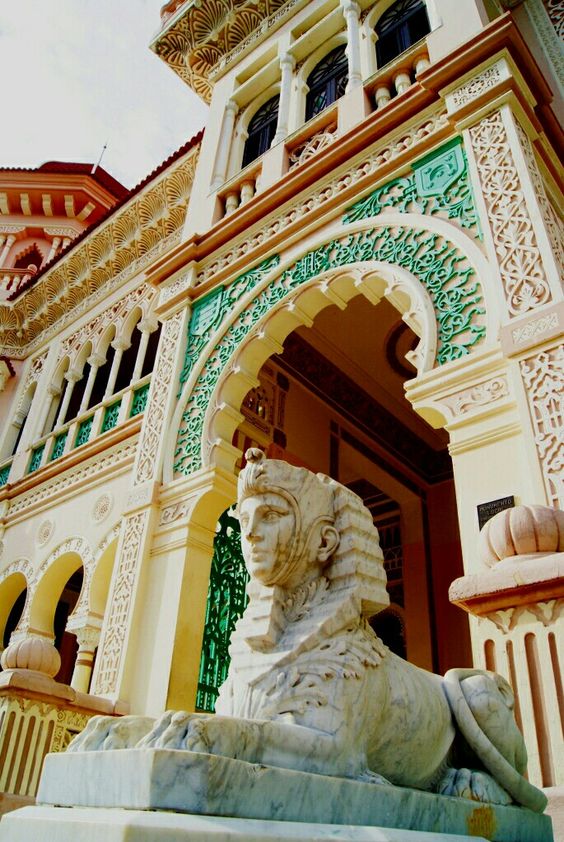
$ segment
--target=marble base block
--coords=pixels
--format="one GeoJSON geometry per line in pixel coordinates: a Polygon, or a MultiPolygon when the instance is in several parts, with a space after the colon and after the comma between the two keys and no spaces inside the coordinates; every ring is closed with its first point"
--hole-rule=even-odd
{"type": "Polygon", "coordinates": [[[37,798],[39,804],[144,810],[165,810],[207,815],[276,821],[415,830],[429,833],[479,837],[496,842],[553,842],[550,818],[522,808],[485,805],[468,800],[436,795],[416,790],[330,777],[249,763],[220,756],[186,751],[154,749],[125,749],[111,752],[83,752],[48,755],[37,798]]]}
{"type": "MultiPolygon", "coordinates": [[[[437,842],[438,837],[436,833],[369,827],[270,821],[96,808],[27,807],[3,818],[0,824],[0,842],[39,842],[44,839],[53,842],[282,842],[286,840],[301,840],[305,842],[328,842],[335,839],[344,842],[437,842]]],[[[479,842],[484,837],[440,834],[440,842],[479,842]]]]}

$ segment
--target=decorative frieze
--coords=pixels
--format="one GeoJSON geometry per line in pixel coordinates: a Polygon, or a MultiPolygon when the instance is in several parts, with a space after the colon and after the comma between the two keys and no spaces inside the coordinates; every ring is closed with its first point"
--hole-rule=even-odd
{"type": "Polygon", "coordinates": [[[543,309],[541,315],[525,317],[518,320],[514,320],[508,325],[502,327],[500,337],[504,353],[508,356],[520,354],[535,346],[554,338],[558,338],[564,325],[564,301],[543,309]]]}
{"type": "Polygon", "coordinates": [[[127,279],[155,260],[156,256],[179,241],[199,152],[199,144],[195,144],[177,165],[172,167],[141,191],[59,260],[39,278],[37,282],[14,301],[0,304],[0,344],[9,356],[17,357],[26,355],[39,341],[43,341],[84,312],[89,310],[127,279]]]}
{"type": "Polygon", "coordinates": [[[485,92],[499,84],[508,75],[505,61],[499,61],[484,69],[462,85],[451,92],[446,98],[449,113],[453,113],[479,97],[485,92]]]}
{"type": "Polygon", "coordinates": [[[441,403],[450,409],[454,418],[488,406],[509,396],[508,378],[504,375],[500,375],[468,388],[442,399],[441,403]]]}
{"type": "Polygon", "coordinates": [[[525,386],[534,433],[534,438],[538,457],[542,472],[549,504],[556,507],[564,507],[564,403],[562,397],[564,393],[564,344],[542,351],[520,362],[522,380],[525,386]]]}
{"type": "Polygon", "coordinates": [[[110,451],[107,451],[92,461],[69,470],[14,498],[10,504],[8,520],[20,515],[30,509],[43,504],[47,504],[56,499],[60,500],[62,493],[76,485],[80,485],[92,478],[98,478],[112,468],[118,470],[133,461],[137,448],[136,443],[126,443],[110,451]]]}

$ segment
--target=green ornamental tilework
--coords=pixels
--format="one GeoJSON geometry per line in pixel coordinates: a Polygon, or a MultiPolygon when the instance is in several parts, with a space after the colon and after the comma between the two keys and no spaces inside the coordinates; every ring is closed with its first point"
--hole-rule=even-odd
{"type": "Polygon", "coordinates": [[[269,271],[279,265],[280,259],[278,255],[274,255],[261,263],[256,267],[243,274],[227,287],[219,287],[194,303],[188,329],[188,339],[184,365],[180,377],[180,391],[189,378],[193,367],[212,334],[223,319],[226,313],[233,309],[239,300],[260,282],[269,271]]]}
{"type": "Polygon", "coordinates": [[[45,444],[43,444],[33,450],[32,453],[28,473],[31,473],[38,469],[41,463],[42,456],[45,448],[45,444]]]}
{"type": "Polygon", "coordinates": [[[60,434],[55,437],[54,442],[53,449],[50,458],[50,462],[62,456],[64,452],[65,445],[68,433],[68,430],[60,434]]]}
{"type": "Polygon", "coordinates": [[[246,588],[248,577],[241,550],[239,521],[233,516],[233,510],[229,509],[221,515],[214,541],[214,551],[211,566],[196,704],[198,710],[214,712],[219,688],[226,678],[230,661],[228,650],[230,639],[236,622],[243,612],[247,603],[246,588]]]}
{"type": "Polygon", "coordinates": [[[11,462],[0,468],[0,487],[4,486],[7,482],[10,471],[11,466],[11,462]]]}
{"type": "Polygon", "coordinates": [[[457,138],[414,164],[412,173],[394,180],[382,186],[347,209],[343,222],[350,223],[379,215],[387,207],[403,212],[411,212],[430,215],[440,215],[457,222],[462,228],[469,229],[477,238],[481,239],[481,232],[468,172],[467,162],[461,140],[457,138]]]}
{"type": "Polygon", "coordinates": [[[146,407],[150,383],[148,383],[135,390],[130,413],[130,417],[133,417],[143,412],[146,407]]]}
{"type": "Polygon", "coordinates": [[[180,427],[175,455],[175,471],[187,475],[201,467],[201,440],[205,413],[216,385],[228,361],[255,325],[282,299],[308,281],[329,270],[356,263],[375,260],[406,268],[423,284],[432,299],[437,321],[438,341],[437,361],[439,365],[466,355],[485,336],[485,328],[479,321],[485,312],[480,288],[474,277],[474,271],[455,245],[437,233],[409,228],[384,226],[380,228],[363,231],[330,242],[306,254],[262,291],[227,329],[221,340],[209,355],[189,397],[180,427]]]}
{"type": "Polygon", "coordinates": [[[101,434],[114,428],[117,424],[121,404],[121,400],[119,400],[105,408],[103,422],[101,428],[101,434]]]}
{"type": "Polygon", "coordinates": [[[78,427],[76,436],[74,446],[77,447],[86,443],[89,441],[91,431],[94,418],[94,416],[90,416],[90,417],[81,422],[78,427]]]}

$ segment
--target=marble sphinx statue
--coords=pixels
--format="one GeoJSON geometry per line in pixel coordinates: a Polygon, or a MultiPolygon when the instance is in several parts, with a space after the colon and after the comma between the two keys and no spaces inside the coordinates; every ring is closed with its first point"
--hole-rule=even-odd
{"type": "Polygon", "coordinates": [[[156,721],[137,717],[93,719],[69,747],[69,752],[138,746],[190,750],[287,769],[418,789],[500,805],[516,803],[542,812],[546,796],[525,780],[526,756],[524,741],[514,721],[512,690],[501,676],[480,670],[455,668],[442,677],[415,667],[389,651],[370,627],[367,619],[388,605],[383,557],[371,515],[353,492],[326,476],[266,458],[260,450],[251,449],[239,478],[238,512],[244,558],[250,574],[249,603],[232,636],[230,671],[217,699],[216,716],[169,711],[156,721]]]}

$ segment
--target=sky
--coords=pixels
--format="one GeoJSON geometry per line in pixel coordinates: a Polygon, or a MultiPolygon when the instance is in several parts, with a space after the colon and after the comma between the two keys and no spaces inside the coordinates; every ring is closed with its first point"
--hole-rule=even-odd
{"type": "Polygon", "coordinates": [[[149,43],[159,29],[159,11],[165,0],[17,0],[13,4],[0,3],[0,77],[3,81],[0,99],[0,167],[35,167],[48,160],[96,162],[107,142],[101,165],[127,187],[132,187],[200,129],[205,123],[207,107],[175,73],[149,49],[149,43]]]}

